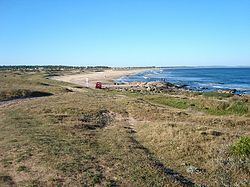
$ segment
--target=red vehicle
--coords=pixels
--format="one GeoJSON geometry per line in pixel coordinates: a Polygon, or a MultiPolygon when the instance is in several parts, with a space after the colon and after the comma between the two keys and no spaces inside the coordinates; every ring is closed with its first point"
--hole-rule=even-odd
{"type": "Polygon", "coordinates": [[[95,88],[100,89],[102,89],[102,83],[100,82],[96,82],[96,84],[95,88]]]}

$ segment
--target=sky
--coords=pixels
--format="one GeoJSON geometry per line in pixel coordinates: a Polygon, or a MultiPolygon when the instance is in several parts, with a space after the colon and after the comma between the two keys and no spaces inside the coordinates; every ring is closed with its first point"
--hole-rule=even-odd
{"type": "Polygon", "coordinates": [[[250,0],[0,0],[0,65],[66,65],[89,66],[101,65],[112,66],[250,66],[250,0]]]}

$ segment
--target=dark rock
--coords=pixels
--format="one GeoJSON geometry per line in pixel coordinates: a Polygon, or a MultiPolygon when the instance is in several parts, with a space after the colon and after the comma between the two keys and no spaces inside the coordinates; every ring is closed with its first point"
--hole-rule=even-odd
{"type": "Polygon", "coordinates": [[[13,181],[12,177],[8,176],[0,176],[0,181],[7,185],[11,186],[15,185],[14,181],[13,181]]]}
{"type": "Polygon", "coordinates": [[[163,84],[167,87],[175,87],[175,85],[169,82],[167,82],[163,84]]]}
{"type": "Polygon", "coordinates": [[[211,133],[210,131],[211,135],[216,136],[220,136],[224,133],[217,131],[211,131],[211,133]]]}
{"type": "Polygon", "coordinates": [[[185,85],[176,85],[177,88],[185,88],[189,85],[183,84],[185,85]]]}
{"type": "Polygon", "coordinates": [[[201,131],[201,135],[207,135],[208,133],[203,131],[202,133],[201,131]]]}
{"type": "Polygon", "coordinates": [[[178,112],[177,115],[182,116],[188,116],[188,113],[184,112],[178,112]]]}

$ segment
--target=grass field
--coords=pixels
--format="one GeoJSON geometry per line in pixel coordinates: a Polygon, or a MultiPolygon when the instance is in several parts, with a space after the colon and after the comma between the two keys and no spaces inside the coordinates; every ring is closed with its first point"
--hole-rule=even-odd
{"type": "Polygon", "coordinates": [[[249,164],[250,100],[249,96],[202,94],[181,92],[175,93],[144,94],[106,90],[96,90],[84,88],[71,84],[48,79],[51,73],[45,72],[30,73],[15,71],[9,72],[0,72],[0,167],[0,186],[110,186],[249,186],[249,164]]]}

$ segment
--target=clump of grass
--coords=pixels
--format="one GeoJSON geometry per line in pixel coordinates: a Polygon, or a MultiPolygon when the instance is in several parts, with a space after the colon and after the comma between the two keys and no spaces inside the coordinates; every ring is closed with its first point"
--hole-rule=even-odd
{"type": "Polygon", "coordinates": [[[87,166],[85,164],[75,161],[71,161],[73,162],[63,163],[58,164],[57,169],[63,171],[64,174],[73,175],[75,173],[79,172],[83,172],[87,170],[87,166]]]}
{"type": "Polygon", "coordinates": [[[103,174],[102,173],[98,171],[92,172],[93,171],[89,171],[88,170],[87,175],[91,180],[91,183],[94,184],[100,184],[103,178],[103,174]]]}
{"type": "Polygon", "coordinates": [[[165,105],[170,106],[175,108],[184,109],[188,108],[190,105],[187,100],[179,98],[175,98],[163,97],[153,97],[148,99],[150,100],[150,101],[155,103],[165,105]]]}
{"type": "Polygon", "coordinates": [[[0,101],[16,99],[21,98],[36,97],[49,96],[53,94],[50,93],[38,91],[34,91],[25,89],[12,89],[10,90],[5,90],[0,92],[0,101]]]}
{"type": "Polygon", "coordinates": [[[241,136],[239,140],[234,143],[230,148],[232,154],[236,156],[243,157],[243,158],[245,157],[249,157],[250,155],[250,136],[241,136]]]}
{"type": "Polygon", "coordinates": [[[97,127],[102,128],[110,123],[112,120],[107,109],[100,109],[100,110],[94,113],[83,113],[79,118],[79,120],[85,123],[93,123],[91,124],[85,124],[85,127],[92,129],[99,128],[97,127]]]}
{"type": "Polygon", "coordinates": [[[13,162],[12,159],[8,158],[4,158],[6,159],[2,159],[1,162],[3,166],[3,167],[7,167],[12,165],[13,162]]]}
{"type": "Polygon", "coordinates": [[[26,96],[30,95],[31,91],[30,90],[22,89],[16,89],[11,90],[5,90],[1,92],[0,93],[0,100],[8,100],[18,98],[28,97],[26,96]]]}
{"type": "Polygon", "coordinates": [[[241,136],[237,141],[230,146],[228,150],[225,150],[221,152],[218,156],[218,163],[219,165],[216,177],[217,177],[218,184],[221,186],[249,186],[249,181],[247,176],[249,176],[250,168],[249,162],[250,156],[250,136],[241,136]]]}
{"type": "Polygon", "coordinates": [[[242,115],[247,113],[248,111],[248,106],[244,103],[241,101],[236,101],[234,102],[229,106],[227,110],[233,113],[239,114],[242,115]]]}
{"type": "Polygon", "coordinates": [[[29,168],[28,168],[25,166],[22,165],[18,167],[17,171],[20,172],[29,172],[29,168]]]}
{"type": "Polygon", "coordinates": [[[220,102],[213,105],[208,108],[207,111],[209,114],[216,115],[231,115],[229,114],[238,115],[243,115],[248,113],[248,108],[247,103],[245,103],[242,101],[236,100],[238,101],[228,102],[220,102]]]}
{"type": "Polygon", "coordinates": [[[212,92],[204,92],[202,95],[206,97],[215,97],[220,98],[220,97],[224,98],[233,96],[233,94],[231,93],[226,93],[212,92]]]}

